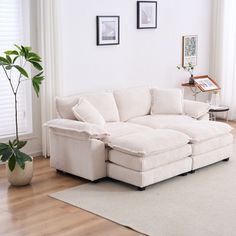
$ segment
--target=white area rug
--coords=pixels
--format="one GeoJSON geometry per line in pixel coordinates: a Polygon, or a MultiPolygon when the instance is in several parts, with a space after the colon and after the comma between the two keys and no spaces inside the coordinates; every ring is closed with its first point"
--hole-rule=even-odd
{"type": "Polygon", "coordinates": [[[149,187],[143,192],[137,191],[131,186],[118,182],[106,181],[95,184],[90,183],[52,194],[49,196],[96,214],[119,224],[127,226],[147,235],[162,236],[236,236],[236,162],[235,158],[227,162],[221,162],[211,166],[199,170],[194,174],[190,174],[184,177],[176,177],[149,187]]]}

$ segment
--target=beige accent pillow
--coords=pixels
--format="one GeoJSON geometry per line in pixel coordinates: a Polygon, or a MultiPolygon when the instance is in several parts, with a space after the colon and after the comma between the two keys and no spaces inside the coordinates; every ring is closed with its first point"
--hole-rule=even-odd
{"type": "Polygon", "coordinates": [[[183,94],[181,89],[152,89],[152,99],[151,114],[183,114],[183,94]]]}
{"type": "Polygon", "coordinates": [[[80,98],[78,102],[72,109],[74,115],[77,119],[77,120],[94,124],[101,125],[105,125],[105,121],[103,117],[102,116],[92,104],[85,99],[84,98],[80,98]]]}

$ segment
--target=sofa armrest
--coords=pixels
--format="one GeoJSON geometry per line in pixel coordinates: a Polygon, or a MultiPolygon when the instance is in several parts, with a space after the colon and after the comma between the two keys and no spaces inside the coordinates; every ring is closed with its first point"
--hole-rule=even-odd
{"type": "Polygon", "coordinates": [[[189,100],[184,100],[184,113],[189,116],[193,118],[198,119],[201,117],[202,117],[208,113],[210,108],[210,105],[207,103],[195,101],[189,100]]]}
{"type": "Polygon", "coordinates": [[[59,133],[62,135],[68,136],[76,138],[89,139],[93,138],[94,139],[105,139],[109,134],[105,129],[104,127],[98,125],[85,122],[75,121],[77,120],[61,119],[55,119],[49,121],[45,124],[49,129],[59,133]]]}

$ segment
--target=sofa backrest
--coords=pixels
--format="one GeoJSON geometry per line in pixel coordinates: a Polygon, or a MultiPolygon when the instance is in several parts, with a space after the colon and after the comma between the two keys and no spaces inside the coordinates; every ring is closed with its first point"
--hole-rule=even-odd
{"type": "Polygon", "coordinates": [[[115,90],[113,93],[115,98],[119,113],[120,119],[120,121],[126,121],[132,118],[145,115],[150,114],[151,104],[151,96],[150,89],[148,88],[143,87],[140,87],[136,88],[131,88],[119,90],[115,90]]]}
{"type": "Polygon", "coordinates": [[[72,108],[77,104],[79,99],[78,96],[72,96],[68,97],[57,97],[56,100],[56,109],[58,114],[60,118],[67,119],[76,120],[76,118],[73,113],[72,108]]]}
{"type": "Polygon", "coordinates": [[[83,97],[93,105],[103,117],[106,122],[126,121],[133,118],[140,116],[144,116],[150,114],[151,106],[151,102],[152,98],[150,89],[146,87],[135,87],[137,88],[132,88],[116,90],[112,92],[105,92],[83,93],[75,96],[65,97],[58,97],[56,100],[56,107],[60,118],[76,120],[76,118],[73,113],[72,109],[78,102],[80,97],[83,97]]]}
{"type": "Polygon", "coordinates": [[[76,120],[76,118],[73,113],[72,109],[78,102],[80,97],[82,97],[89,101],[98,111],[103,117],[104,118],[106,122],[114,122],[119,121],[119,115],[115,100],[113,95],[112,92],[98,92],[94,93],[86,93],[80,94],[76,96],[64,97],[57,97],[56,100],[56,108],[60,118],[75,120],[76,120]]]}
{"type": "Polygon", "coordinates": [[[116,103],[113,95],[112,92],[99,92],[95,93],[92,93],[80,95],[80,97],[82,97],[88,100],[100,113],[103,117],[106,122],[116,122],[120,120],[119,117],[119,115],[116,103]]]}

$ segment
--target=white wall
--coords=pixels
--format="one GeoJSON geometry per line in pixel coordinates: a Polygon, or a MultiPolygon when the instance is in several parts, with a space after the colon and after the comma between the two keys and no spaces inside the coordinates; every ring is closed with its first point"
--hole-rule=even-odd
{"type": "Polygon", "coordinates": [[[198,63],[195,74],[200,75],[209,74],[209,59],[211,24],[211,0],[158,0],[158,29],[142,30],[136,30],[136,0],[89,0],[85,1],[71,0],[60,0],[59,27],[59,43],[61,52],[60,61],[60,71],[58,80],[60,84],[60,95],[68,95],[83,91],[121,87],[126,87],[144,85],[167,87],[175,87],[188,80],[188,74],[177,70],[176,65],[181,64],[182,46],[182,35],[188,35],[195,34],[199,36],[198,63]],[[114,46],[96,46],[96,15],[120,15],[120,45],[114,46]]]}

